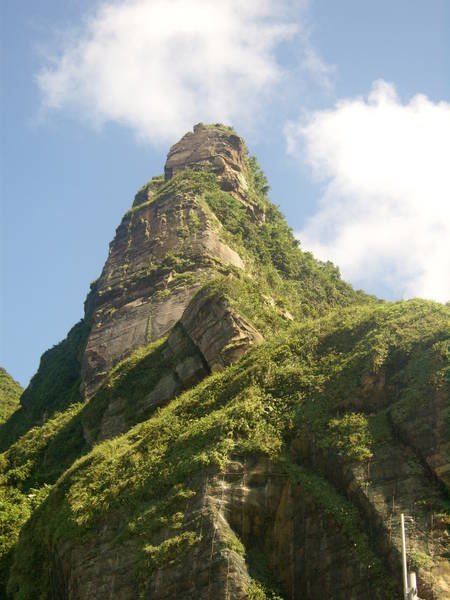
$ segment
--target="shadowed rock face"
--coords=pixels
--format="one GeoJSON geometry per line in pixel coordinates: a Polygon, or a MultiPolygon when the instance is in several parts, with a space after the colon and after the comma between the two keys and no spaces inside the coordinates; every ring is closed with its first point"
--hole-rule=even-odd
{"type": "MultiPolygon", "coordinates": [[[[100,277],[87,299],[86,310],[92,324],[82,364],[82,378],[85,395],[90,396],[99,386],[110,369],[137,348],[166,334],[181,317],[189,303],[207,276],[217,270],[217,265],[230,265],[243,269],[244,263],[240,256],[219,238],[217,227],[193,193],[175,194],[152,201],[152,189],[143,201],[125,215],[110,246],[109,255],[100,277]]],[[[186,169],[212,169],[219,173],[222,187],[242,198],[247,188],[244,163],[245,147],[241,139],[224,127],[207,127],[199,125],[170,149],[165,169],[166,179],[186,169]]]]}
{"type": "MultiPolygon", "coordinates": [[[[164,373],[149,392],[132,408],[140,421],[146,419],[159,407],[164,405],[183,391],[194,386],[210,373],[224,368],[244,355],[252,346],[259,345],[264,339],[262,335],[240,315],[228,305],[225,299],[217,294],[211,294],[201,291],[196,294],[187,307],[178,323],[171,329],[164,352],[166,361],[174,366],[164,373]]],[[[124,397],[109,402],[101,420],[98,436],[92,439],[90,433],[85,428],[85,438],[90,439],[91,443],[111,438],[127,431],[127,424],[123,414],[128,400],[124,397]]]]}

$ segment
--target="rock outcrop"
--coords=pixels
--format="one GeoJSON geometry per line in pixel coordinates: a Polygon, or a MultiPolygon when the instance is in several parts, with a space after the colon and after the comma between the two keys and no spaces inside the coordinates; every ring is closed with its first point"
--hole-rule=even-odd
{"type": "MultiPolygon", "coordinates": [[[[155,181],[140,193],[134,206],[124,217],[111,244],[109,255],[101,275],[95,284],[86,302],[86,311],[90,318],[91,328],[83,360],[82,375],[85,394],[91,396],[111,368],[135,349],[166,334],[181,317],[189,303],[201,285],[201,281],[217,271],[217,265],[231,265],[239,269],[244,269],[244,262],[238,253],[220,239],[218,227],[196,195],[189,191],[163,194],[158,197],[157,190],[161,182],[155,181]]],[[[165,167],[166,181],[182,171],[211,169],[219,174],[222,187],[244,199],[248,186],[245,176],[243,140],[222,127],[199,126],[171,148],[165,167]]]]}
{"type": "Polygon", "coordinates": [[[222,189],[233,194],[247,206],[250,206],[247,192],[249,187],[247,176],[246,149],[243,140],[229,128],[222,125],[211,126],[200,124],[194,126],[193,133],[189,132],[176,144],[169,151],[164,171],[166,180],[186,169],[207,169],[217,174],[222,189]]]}
{"type": "Polygon", "coordinates": [[[212,372],[223,369],[242,356],[253,346],[262,343],[263,337],[255,328],[240,315],[230,307],[224,298],[218,295],[204,294],[200,291],[193,299],[183,314],[181,322],[187,334],[199,350],[212,372]]]}
{"type": "MultiPolygon", "coordinates": [[[[263,340],[262,335],[238,313],[232,309],[224,298],[206,290],[197,293],[187,307],[178,323],[172,328],[162,351],[165,363],[171,367],[164,369],[148,391],[133,408],[134,420],[145,420],[159,407],[163,406],[183,391],[191,388],[212,372],[221,370],[240,358],[252,347],[260,344],[263,340]]],[[[125,395],[109,401],[100,421],[98,433],[92,435],[86,425],[84,429],[85,438],[92,443],[108,439],[126,432],[130,425],[124,417],[128,400],[125,395]]]]}

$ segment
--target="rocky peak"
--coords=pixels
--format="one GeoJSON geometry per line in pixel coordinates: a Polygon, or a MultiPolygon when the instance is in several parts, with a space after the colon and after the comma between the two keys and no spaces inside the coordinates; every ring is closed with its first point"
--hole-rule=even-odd
{"type": "Polygon", "coordinates": [[[168,154],[164,170],[166,182],[176,174],[186,169],[199,170],[209,170],[219,176],[221,188],[225,191],[232,193],[240,200],[247,204],[245,196],[248,189],[247,168],[246,162],[247,150],[243,139],[234,133],[233,129],[222,124],[208,125],[200,123],[194,126],[193,131],[185,134],[180,141],[173,145],[168,154]]]}
{"type": "MultiPolygon", "coordinates": [[[[110,369],[137,348],[166,335],[179,320],[206,279],[210,279],[227,265],[242,270],[245,266],[242,257],[222,239],[220,222],[205,205],[194,185],[196,171],[206,171],[216,177],[221,190],[231,194],[248,208],[250,213],[257,213],[251,201],[247,200],[248,178],[248,161],[245,143],[232,129],[222,125],[207,125],[199,124],[170,149],[165,167],[165,178],[155,177],[139,191],[132,207],[125,215],[110,246],[109,255],[101,275],[92,290],[86,303],[86,316],[92,325],[83,359],[82,377],[84,392],[88,397],[99,387],[110,369]]],[[[236,327],[230,327],[219,335],[220,343],[224,346],[237,336],[236,327]]],[[[211,366],[225,362],[218,349],[217,357],[205,361],[211,366]]],[[[244,338],[249,339],[246,331],[244,338]]]]}

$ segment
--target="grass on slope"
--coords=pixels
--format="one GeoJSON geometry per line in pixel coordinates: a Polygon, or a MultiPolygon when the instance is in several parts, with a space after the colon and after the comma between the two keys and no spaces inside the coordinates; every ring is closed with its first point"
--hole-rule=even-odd
{"type": "Polygon", "coordinates": [[[167,340],[163,338],[137,350],[113,369],[104,384],[87,404],[75,403],[64,411],[56,413],[41,425],[32,427],[5,451],[0,457],[0,588],[9,564],[11,551],[16,542],[20,530],[38,500],[43,499],[42,490],[46,493],[64,471],[78,458],[90,449],[85,437],[95,440],[98,434],[103,415],[109,403],[121,398],[127,399],[123,415],[127,428],[148,417],[148,409],[140,406],[140,402],[164,375],[186,356],[195,354],[196,350],[189,338],[180,331],[178,337],[179,344],[176,352],[168,352],[167,340]]]}
{"type": "Polygon", "coordinates": [[[19,399],[23,391],[19,383],[14,380],[7,372],[6,370],[0,367],[0,423],[2,423],[9,418],[12,413],[19,407],[19,399]]]}
{"type": "Polygon", "coordinates": [[[109,403],[123,398],[127,401],[123,413],[126,429],[147,418],[151,412],[145,405],[141,406],[140,402],[171,369],[186,356],[192,356],[197,350],[189,339],[180,332],[177,352],[168,352],[167,338],[162,338],[136,350],[133,354],[114,367],[102,386],[88,403],[74,403],[67,410],[56,413],[42,424],[34,426],[9,447],[0,457],[0,486],[13,486],[25,493],[44,484],[53,484],[64,471],[80,456],[90,449],[85,437],[95,441],[98,435],[103,415],[109,403]]]}
{"type": "Polygon", "coordinates": [[[198,491],[192,483],[202,473],[223,469],[232,455],[266,454],[279,463],[294,480],[301,481],[321,509],[330,514],[348,538],[369,573],[383,577],[381,564],[374,554],[355,508],[318,474],[294,463],[288,451],[291,440],[303,430],[313,433],[320,442],[352,460],[365,461],[370,454],[373,441],[364,411],[351,411],[351,403],[361,395],[361,375],[383,369],[396,381],[391,390],[393,401],[427,402],[431,388],[445,388],[449,308],[429,302],[412,301],[398,304],[352,307],[292,328],[288,334],[254,349],[240,361],[223,372],[213,375],[160,410],[151,418],[119,438],[97,445],[90,454],[76,462],[64,475],[24,529],[17,550],[9,586],[10,592],[21,598],[36,598],[36,589],[44,599],[48,585],[48,549],[60,542],[94,536],[106,527],[114,527],[118,544],[131,537],[141,548],[140,562],[146,570],[178,558],[200,538],[196,523],[184,523],[186,501],[198,491]],[[168,539],[155,543],[156,534],[168,527],[171,532],[168,539]],[[420,359],[425,353],[431,357],[425,363],[420,359]]]}
{"type": "Polygon", "coordinates": [[[72,406],[64,412],[57,413],[42,425],[32,428],[10,447],[8,451],[0,455],[0,591],[5,588],[13,549],[17,541],[21,528],[32,512],[45,498],[56,478],[70,466],[74,459],[87,449],[80,428],[80,422],[75,418],[81,409],[81,403],[72,406]]]}
{"type": "Polygon", "coordinates": [[[85,346],[89,329],[85,321],[81,321],[70,330],[66,338],[42,355],[38,371],[33,377],[29,385],[22,395],[21,402],[22,406],[0,427],[0,451],[5,450],[22,435],[37,423],[52,416],[56,412],[64,410],[71,405],[81,400],[80,387],[81,356],[85,346]]]}

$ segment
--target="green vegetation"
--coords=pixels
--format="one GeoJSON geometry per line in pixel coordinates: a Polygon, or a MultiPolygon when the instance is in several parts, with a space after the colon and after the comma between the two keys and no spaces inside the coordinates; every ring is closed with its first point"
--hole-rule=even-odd
{"type": "MultiPolygon", "coordinates": [[[[165,338],[138,350],[114,368],[102,387],[87,404],[75,403],[64,411],[56,413],[42,425],[33,427],[18,439],[0,458],[0,587],[5,584],[6,573],[9,568],[12,552],[20,531],[32,511],[48,493],[48,489],[71,464],[90,449],[84,431],[89,432],[90,439],[96,439],[103,415],[109,403],[121,398],[126,398],[126,405],[123,413],[124,427],[128,428],[149,416],[149,410],[139,404],[150,389],[185,356],[195,354],[196,349],[180,328],[176,353],[169,352],[165,338]]],[[[181,501],[189,496],[189,491],[179,490],[176,497],[181,501]]],[[[162,525],[161,517],[156,514],[154,527],[162,525]]]]}
{"type": "MultiPolygon", "coordinates": [[[[58,482],[24,529],[18,547],[10,581],[10,592],[20,590],[23,598],[33,597],[31,590],[46,589],[48,569],[43,559],[48,545],[71,540],[76,543],[96,535],[113,520],[118,541],[130,538],[141,545],[143,565],[148,560],[155,568],[182,555],[185,549],[198,542],[199,531],[194,522],[184,525],[191,496],[195,495],[205,475],[223,470],[231,457],[257,453],[269,456],[295,481],[300,482],[319,508],[329,514],[350,541],[362,564],[386,586],[386,575],[373,551],[359,516],[349,502],[320,474],[298,464],[290,449],[291,441],[305,435],[323,441],[323,452],[340,452],[345,460],[368,460],[371,450],[373,423],[361,413],[350,412],[348,417],[339,414],[353,398],[365,399],[361,387],[361,373],[372,373],[376,356],[377,368],[393,374],[392,394],[400,403],[405,395],[419,402],[416,388],[425,385],[445,386],[443,357],[438,351],[447,336],[448,308],[428,302],[411,301],[389,305],[363,305],[332,312],[324,317],[291,327],[290,331],[248,353],[244,358],[221,373],[215,374],[175,399],[121,437],[96,445],[89,454],[75,462],[58,482]],[[417,361],[420,354],[430,354],[419,375],[411,372],[410,360],[417,361]],[[153,539],[169,526],[176,531],[156,544],[153,539]],[[380,362],[380,344],[386,349],[380,362]]],[[[144,349],[134,363],[120,367],[109,383],[109,393],[113,395],[126,380],[126,374],[139,367],[147,357],[144,349]]],[[[374,435],[384,429],[378,422],[374,435]]],[[[428,402],[429,396],[421,396],[420,403],[428,402]]]]}
{"type": "Polygon", "coordinates": [[[85,431],[90,439],[95,440],[98,435],[103,415],[108,405],[122,398],[126,399],[126,404],[123,412],[124,426],[127,429],[148,417],[153,409],[149,409],[142,400],[163,376],[171,371],[175,365],[185,357],[195,355],[198,351],[180,327],[176,352],[170,351],[164,337],[136,351],[113,369],[102,386],[87,404],[73,403],[67,410],[56,413],[42,424],[32,427],[14,443],[0,457],[0,485],[13,486],[25,492],[45,484],[53,484],[64,471],[80,456],[91,448],[86,441],[85,431]]]}
{"type": "Polygon", "coordinates": [[[362,461],[367,460],[373,456],[370,448],[372,444],[372,440],[369,429],[368,419],[364,414],[358,413],[349,413],[340,418],[334,418],[329,421],[327,426],[328,432],[321,441],[320,445],[324,448],[333,448],[341,455],[353,460],[362,461]]]}
{"type": "Polygon", "coordinates": [[[179,559],[195,546],[201,539],[199,535],[192,531],[188,531],[169,538],[163,541],[160,545],[156,546],[150,544],[144,545],[144,552],[147,558],[146,563],[146,567],[152,571],[157,570],[160,566],[165,565],[179,559]]]}
{"type": "Polygon", "coordinates": [[[65,339],[42,355],[38,371],[31,381],[28,387],[22,395],[22,404],[35,414],[40,416],[44,412],[51,414],[58,410],[62,410],[80,399],[79,389],[80,383],[80,362],[89,331],[85,321],[81,321],[73,327],[65,339]]]}
{"type": "Polygon", "coordinates": [[[231,551],[236,552],[239,556],[245,557],[246,553],[246,549],[244,545],[234,531],[230,530],[229,532],[223,535],[223,540],[227,548],[231,551]]]}
{"type": "Polygon", "coordinates": [[[80,420],[76,418],[82,409],[83,404],[74,404],[65,411],[56,413],[42,425],[33,427],[15,442],[7,451],[0,455],[0,485],[7,485],[14,486],[20,490],[26,492],[45,484],[54,483],[61,473],[68,468],[75,458],[88,448],[82,436],[80,420]]]}
{"type": "Polygon", "coordinates": [[[410,552],[409,556],[410,568],[414,569],[429,568],[433,565],[433,561],[429,556],[420,550],[415,549],[410,552]]]}
{"type": "Polygon", "coordinates": [[[283,600],[282,596],[276,593],[271,591],[268,587],[258,581],[252,580],[247,588],[248,600],[283,600]]]}
{"type": "Polygon", "coordinates": [[[282,589],[281,583],[275,579],[272,571],[268,568],[266,558],[264,554],[258,546],[253,546],[248,549],[247,556],[247,562],[251,579],[247,590],[248,598],[255,600],[283,600],[282,589]]]}
{"type": "Polygon", "coordinates": [[[270,189],[269,183],[267,178],[262,170],[259,165],[255,156],[250,156],[248,159],[248,167],[250,171],[251,175],[252,186],[257,195],[261,196],[266,197],[270,189]]]}
{"type": "Polygon", "coordinates": [[[141,187],[136,194],[134,200],[133,204],[133,208],[146,204],[152,201],[152,195],[157,193],[158,189],[163,185],[164,181],[164,175],[154,177],[148,182],[141,187]]]}
{"type": "Polygon", "coordinates": [[[80,416],[84,426],[88,432],[91,439],[96,439],[98,435],[102,417],[108,405],[122,399],[126,400],[124,407],[121,412],[124,422],[124,427],[128,428],[135,424],[148,418],[153,410],[148,408],[143,400],[146,396],[164,376],[170,373],[178,363],[188,356],[198,355],[198,351],[190,339],[184,332],[180,325],[176,330],[178,334],[178,343],[175,352],[169,349],[166,338],[162,338],[136,350],[132,355],[122,361],[113,369],[104,383],[83,410],[80,416]]]}
{"type": "Polygon", "coordinates": [[[217,183],[215,188],[209,187],[203,194],[204,201],[222,225],[221,234],[229,245],[238,252],[245,262],[247,273],[273,298],[280,312],[288,311],[297,319],[312,316],[317,316],[334,306],[368,300],[361,294],[355,293],[351,287],[341,280],[338,269],[330,263],[321,263],[313,258],[311,254],[300,250],[298,243],[277,207],[266,198],[262,191],[266,190],[265,179],[254,162],[251,171],[249,196],[264,215],[264,220],[250,218],[246,208],[233,196],[219,189],[217,183]]]}
{"type": "Polygon", "coordinates": [[[72,328],[64,340],[42,355],[38,371],[31,380],[29,385],[22,395],[21,400],[22,407],[11,415],[9,419],[0,427],[0,450],[5,450],[29,429],[38,423],[52,416],[55,412],[60,411],[81,400],[80,390],[81,380],[80,376],[82,355],[87,339],[89,328],[83,320],[72,328]]]}
{"type": "Polygon", "coordinates": [[[27,497],[14,488],[8,488],[1,486],[0,489],[0,590],[5,590],[8,578],[8,574],[12,560],[12,553],[22,527],[31,514],[31,508],[27,497]]]}
{"type": "MultiPolygon", "coordinates": [[[[196,553],[208,534],[200,508],[193,508],[211,479],[225,472],[231,460],[266,455],[281,474],[348,540],[349,556],[358,560],[367,578],[389,593],[391,579],[374,550],[373,539],[355,506],[330,479],[322,462],[366,471],[378,447],[393,440],[393,427],[409,422],[437,393],[448,394],[449,373],[448,307],[424,301],[381,303],[341,281],[338,268],[303,252],[276,206],[267,199],[268,182],[254,158],[247,157],[244,172],[248,183],[247,206],[222,189],[214,172],[185,170],[166,181],[159,175],[139,190],[124,223],[125,228],[139,218],[140,235],[150,240],[152,233],[140,210],[152,202],[195,196],[195,208],[187,202],[186,216],[177,231],[181,251],[167,252],[163,260],[132,274],[127,263],[118,290],[99,289],[99,281],[93,282],[86,306],[87,321],[97,295],[108,299],[102,316],[114,319],[113,293],[132,295],[133,286],[167,280],[155,293],[162,298],[176,287],[198,283],[202,294],[222,297],[265,336],[266,342],[220,373],[216,373],[159,408],[149,404],[148,395],[185,358],[200,355],[180,324],[174,327],[175,349],[163,338],[137,350],[111,370],[100,388],[86,404],[80,404],[80,363],[90,326],[84,320],[72,329],[66,339],[43,355],[39,369],[22,398],[23,407],[13,413],[0,431],[0,521],[0,588],[5,586],[9,569],[9,594],[22,600],[48,597],[54,549],[63,544],[65,548],[87,546],[107,535],[112,549],[125,543],[134,554],[137,580],[144,590],[147,574],[196,553]],[[226,265],[192,247],[192,238],[209,226],[244,260],[245,270],[226,265]],[[108,417],[120,419],[123,435],[95,444],[108,417]],[[367,393],[380,381],[386,383],[387,396],[367,393]]],[[[273,580],[259,542],[229,532],[221,537],[221,549],[237,553],[247,561],[251,578],[247,596],[256,600],[281,600],[278,582],[273,580]]],[[[418,553],[410,562],[426,568],[428,556],[418,553]]],[[[418,424],[419,433],[426,435],[429,423],[418,424]]]]}
{"type": "MultiPolygon", "coordinates": [[[[215,287],[220,288],[244,310],[243,314],[256,325],[258,320],[263,322],[260,326],[273,332],[286,327],[291,319],[319,316],[331,308],[337,306],[374,301],[370,297],[355,291],[340,278],[339,270],[333,264],[317,261],[309,252],[303,252],[280,211],[266,196],[268,189],[267,181],[253,156],[247,159],[248,196],[250,204],[248,209],[231,194],[220,189],[219,180],[215,173],[205,170],[196,171],[188,169],[176,174],[166,182],[160,182],[151,197],[145,204],[187,194],[196,197],[207,216],[225,242],[241,256],[245,263],[245,271],[219,264],[215,265],[218,275],[233,276],[232,281],[220,280],[215,287]],[[257,219],[251,210],[261,213],[257,219]]],[[[182,255],[169,254],[162,263],[149,267],[158,277],[165,272],[173,271],[189,279],[189,275],[198,276],[199,257],[192,255],[187,247],[182,255]]],[[[200,227],[198,214],[193,219],[191,214],[184,233],[180,232],[180,239],[200,227]]],[[[171,283],[171,288],[184,283],[181,279],[171,283]]],[[[133,211],[139,210],[143,204],[133,206],[133,211]]],[[[145,277],[152,277],[150,270],[145,277]]]]}
{"type": "Polygon", "coordinates": [[[318,507],[333,518],[336,524],[348,537],[352,542],[355,553],[360,561],[371,573],[382,577],[382,563],[371,548],[369,540],[358,512],[351,502],[346,499],[323,477],[303,467],[287,462],[286,468],[292,480],[301,485],[305,491],[311,495],[318,507]]]}
{"type": "MultiPolygon", "coordinates": [[[[236,133],[235,129],[231,126],[219,122],[217,123],[212,124],[206,123],[198,123],[198,124],[194,126],[194,129],[200,128],[201,129],[219,130],[227,134],[236,134],[236,133]]],[[[189,134],[192,135],[191,131],[189,134]]]]}
{"type": "Polygon", "coordinates": [[[81,432],[80,421],[76,419],[82,405],[76,403],[65,411],[56,414],[42,425],[33,427],[20,438],[4,453],[0,455],[0,590],[5,587],[13,550],[22,527],[34,509],[36,509],[45,498],[56,480],[87,447],[81,432]]]}
{"type": "Polygon", "coordinates": [[[23,391],[19,383],[14,380],[7,372],[6,370],[0,367],[0,423],[2,423],[9,418],[12,413],[19,408],[19,399],[23,391]]]}

